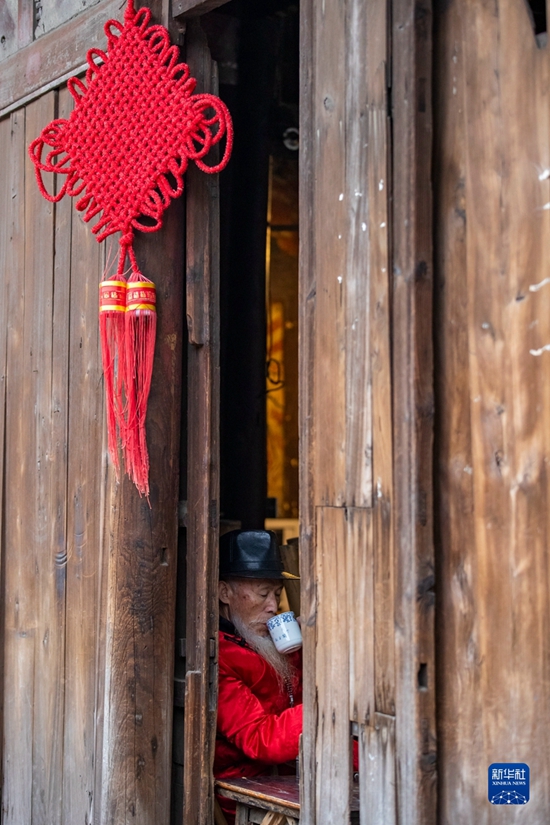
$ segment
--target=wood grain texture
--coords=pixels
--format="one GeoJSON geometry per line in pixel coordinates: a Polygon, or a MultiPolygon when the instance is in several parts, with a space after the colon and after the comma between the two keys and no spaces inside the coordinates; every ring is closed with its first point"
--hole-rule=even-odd
{"type": "Polygon", "coordinates": [[[301,456],[301,522],[302,614],[307,617],[304,628],[305,688],[303,791],[302,816],[305,822],[339,821],[346,770],[350,770],[349,756],[342,756],[345,741],[350,751],[349,720],[371,725],[375,709],[395,714],[393,495],[393,465],[390,261],[390,131],[388,127],[388,2],[349,0],[339,3],[302,5],[300,242],[301,456]],[[342,522],[341,534],[333,536],[333,551],[346,566],[346,576],[339,581],[333,569],[329,588],[321,541],[312,512],[341,511],[333,518],[342,522]],[[346,733],[342,719],[337,736],[326,721],[333,709],[328,682],[331,656],[346,657],[347,684],[339,684],[340,701],[349,703],[346,733]],[[336,653],[320,630],[325,620],[320,613],[340,610],[346,604],[348,628],[343,650],[336,653]]]}
{"type": "Polygon", "coordinates": [[[150,507],[126,478],[114,487],[113,496],[109,503],[109,563],[105,697],[101,807],[101,823],[168,821],[170,796],[171,721],[174,637],[173,626],[175,605],[177,510],[183,288],[180,274],[182,269],[181,218],[177,204],[167,215],[163,228],[153,237],[138,239],[135,246],[140,269],[156,283],[158,306],[157,336],[151,393],[148,407],[147,428],[150,462],[150,507]]]}
{"type": "MultiPolygon", "coordinates": [[[[548,560],[548,362],[542,349],[550,340],[549,291],[545,283],[550,224],[544,204],[550,200],[547,179],[539,179],[550,160],[550,122],[548,114],[549,54],[537,47],[525,5],[504,0],[491,9],[456,1],[438,15],[437,135],[435,151],[438,188],[436,325],[439,356],[437,390],[438,410],[437,465],[442,484],[437,507],[441,553],[438,571],[444,608],[438,638],[439,725],[442,753],[440,803],[442,821],[474,815],[482,825],[497,822],[496,808],[483,804],[484,790],[475,782],[481,768],[511,753],[532,767],[530,818],[544,823],[550,802],[547,784],[550,756],[545,730],[550,712],[548,692],[540,688],[548,683],[550,662],[547,647],[549,573],[548,560]]],[[[519,808],[510,813],[510,822],[519,821],[519,808]]]]}
{"type": "MultiPolygon", "coordinates": [[[[24,540],[24,526],[17,499],[5,492],[2,539],[4,634],[3,644],[4,674],[3,733],[3,816],[6,823],[30,822],[32,782],[32,720],[26,709],[32,706],[34,635],[32,560],[20,552],[30,544],[24,540]]],[[[24,247],[25,227],[25,171],[26,153],[24,112],[17,112],[8,117],[2,159],[5,166],[2,178],[9,197],[9,208],[3,219],[6,236],[6,245],[3,250],[3,277],[7,299],[6,360],[6,378],[11,403],[5,408],[4,477],[10,479],[10,487],[15,490],[21,489],[25,465],[25,422],[20,413],[25,407],[23,401],[25,392],[23,364],[27,350],[24,333],[25,281],[24,247]]]]}
{"type": "MultiPolygon", "coordinates": [[[[0,209],[4,219],[0,224],[0,590],[3,602],[5,591],[5,518],[4,503],[6,426],[7,361],[8,301],[8,284],[7,269],[9,256],[11,222],[8,218],[11,214],[11,177],[7,163],[11,153],[11,128],[10,117],[0,120],[0,180],[0,209]]],[[[5,637],[5,611],[0,609],[0,765],[3,765],[4,738],[3,733],[4,703],[4,659],[5,637]]]]}
{"type": "Polygon", "coordinates": [[[346,185],[346,143],[342,138],[341,130],[346,117],[346,79],[345,67],[340,58],[345,42],[345,16],[339,3],[315,4],[313,52],[311,58],[315,75],[315,107],[311,128],[315,149],[315,183],[313,209],[316,280],[315,330],[313,362],[315,372],[313,406],[315,420],[314,479],[313,497],[316,505],[343,506],[346,502],[346,298],[348,290],[347,251],[348,212],[352,207],[346,185]]]}
{"type": "Polygon", "coordinates": [[[394,486],[396,661],[396,746],[398,797],[398,821],[404,825],[433,822],[436,815],[434,609],[432,470],[433,418],[432,312],[431,167],[431,10],[430,3],[395,0],[392,5],[393,202],[393,331],[392,342],[394,450],[394,486]]]}
{"type": "MultiPolygon", "coordinates": [[[[188,671],[194,672],[194,702],[185,704],[186,751],[184,758],[184,823],[199,825],[213,820],[213,765],[216,728],[218,607],[217,596],[219,527],[219,368],[220,348],[219,291],[219,185],[217,176],[206,175],[193,166],[187,173],[186,223],[187,233],[187,306],[189,343],[188,356],[187,595],[186,638],[186,664],[188,671]],[[190,742],[186,730],[194,731],[194,741],[190,742]]],[[[196,20],[187,27],[186,58],[197,78],[198,91],[217,93],[217,77],[204,34],[196,20]]]]}
{"type": "Polygon", "coordinates": [[[397,822],[395,762],[395,717],[375,713],[369,726],[361,725],[359,739],[360,783],[360,824],[367,825],[392,823],[397,822]]]}
{"type": "Polygon", "coordinates": [[[316,760],[319,780],[316,785],[316,808],[314,821],[320,825],[348,821],[351,790],[351,747],[349,701],[349,630],[350,614],[346,600],[342,597],[347,588],[346,538],[347,528],[346,512],[344,508],[317,507],[317,539],[316,572],[318,584],[316,675],[319,720],[316,741],[316,760]]]}
{"type": "MultiPolygon", "coordinates": [[[[34,415],[27,416],[25,443],[32,448],[25,454],[29,474],[25,480],[25,499],[21,500],[23,517],[28,523],[28,551],[34,571],[34,595],[31,589],[24,596],[32,598],[35,628],[32,719],[33,729],[33,774],[32,811],[37,820],[59,820],[61,812],[64,680],[58,677],[63,673],[64,651],[65,599],[64,586],[59,579],[53,542],[55,526],[50,517],[51,510],[61,506],[56,490],[57,482],[64,483],[57,473],[55,438],[64,439],[62,419],[60,433],[56,432],[58,416],[52,403],[52,390],[59,391],[59,382],[66,381],[66,367],[60,361],[66,353],[65,334],[54,328],[54,206],[43,199],[36,186],[32,175],[25,174],[25,321],[29,319],[28,362],[24,362],[29,382],[28,410],[34,407],[34,415]],[[53,339],[57,331],[61,333],[61,341],[53,339]]],[[[34,134],[56,115],[56,93],[51,92],[26,108],[26,133],[34,134]]],[[[60,285],[59,296],[64,303],[66,298],[60,285]]]]}
{"type": "Polygon", "coordinates": [[[332,593],[332,599],[339,602],[344,602],[348,617],[349,675],[349,719],[360,724],[368,724],[375,709],[375,659],[374,655],[375,629],[373,510],[364,508],[348,508],[345,512],[346,530],[342,552],[347,569],[347,578],[344,590],[338,590],[332,593]]]}
{"type": "MultiPolygon", "coordinates": [[[[103,528],[107,477],[104,438],[104,407],[100,341],[97,317],[97,286],[103,271],[103,251],[75,209],[74,203],[63,200],[58,208],[60,224],[56,226],[56,286],[65,312],[57,324],[59,338],[66,336],[66,384],[63,388],[63,407],[56,405],[67,420],[65,459],[64,495],[57,507],[66,513],[66,559],[59,558],[59,575],[65,577],[67,618],[65,664],[66,668],[63,785],[63,823],[67,825],[85,810],[91,818],[99,797],[94,766],[97,759],[96,736],[101,716],[98,704],[97,678],[105,663],[104,639],[100,629],[106,613],[106,555],[103,528]],[[71,274],[70,283],[64,283],[67,265],[71,274]]],[[[66,114],[72,110],[72,96],[64,89],[60,94],[60,112],[66,114]]]]}
{"type": "Polygon", "coordinates": [[[300,447],[299,474],[301,602],[303,646],[303,732],[300,757],[301,766],[300,781],[301,814],[305,824],[313,823],[315,815],[317,699],[315,684],[316,627],[316,579],[314,566],[315,540],[314,465],[315,425],[313,416],[314,378],[313,364],[316,296],[316,254],[314,228],[315,171],[315,144],[313,117],[317,95],[313,58],[313,45],[317,30],[314,19],[315,5],[314,0],[302,0],[300,7],[300,89],[299,124],[300,132],[299,217],[300,229],[299,262],[299,439],[300,447]]]}
{"type": "Polygon", "coordinates": [[[121,0],[103,0],[92,8],[80,14],[56,31],[49,32],[34,42],[16,52],[2,62],[2,70],[0,74],[0,111],[55,79],[63,76],[85,63],[87,50],[93,47],[105,49],[106,41],[103,25],[109,18],[121,18],[121,0]]]}

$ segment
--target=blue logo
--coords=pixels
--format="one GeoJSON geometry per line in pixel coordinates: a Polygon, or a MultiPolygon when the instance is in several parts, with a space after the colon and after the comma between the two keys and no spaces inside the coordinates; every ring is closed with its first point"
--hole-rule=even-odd
{"type": "Polygon", "coordinates": [[[494,805],[522,805],[528,803],[530,796],[530,771],[528,765],[524,763],[494,763],[489,766],[488,773],[488,798],[490,803],[494,805]]]}

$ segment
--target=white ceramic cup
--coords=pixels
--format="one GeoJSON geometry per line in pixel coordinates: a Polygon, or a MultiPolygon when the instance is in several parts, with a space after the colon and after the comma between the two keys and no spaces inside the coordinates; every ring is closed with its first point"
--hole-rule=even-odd
{"type": "Polygon", "coordinates": [[[279,614],[267,621],[267,627],[277,650],[282,653],[290,653],[299,649],[302,645],[302,637],[300,627],[295,618],[294,612],[291,611],[279,614]]]}

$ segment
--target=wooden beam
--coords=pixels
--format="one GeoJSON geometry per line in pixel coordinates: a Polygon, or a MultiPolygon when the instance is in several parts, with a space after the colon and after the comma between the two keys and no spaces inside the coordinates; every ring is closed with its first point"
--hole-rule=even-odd
{"type": "Polygon", "coordinates": [[[172,14],[174,18],[180,18],[185,16],[190,17],[200,16],[217,8],[229,1],[227,0],[199,0],[199,3],[194,0],[173,0],[172,9],[172,14]]]}
{"type": "Polygon", "coordinates": [[[14,103],[24,98],[53,81],[59,80],[59,85],[69,76],[85,63],[87,51],[92,47],[105,48],[106,38],[103,28],[106,21],[111,18],[121,19],[123,13],[121,0],[103,0],[87,11],[80,14],[59,28],[48,33],[21,49],[1,63],[0,76],[0,115],[14,103]]]}
{"type": "Polygon", "coordinates": [[[404,825],[419,825],[436,821],[434,603],[432,459],[433,431],[432,295],[431,106],[431,0],[392,0],[393,228],[393,323],[394,519],[395,539],[396,715],[397,801],[398,821],[404,825]]]}
{"type": "MultiPolygon", "coordinates": [[[[184,825],[202,825],[213,820],[213,768],[217,707],[217,672],[218,608],[217,594],[219,517],[219,388],[220,328],[219,305],[219,184],[217,175],[205,175],[192,164],[186,176],[187,272],[187,306],[189,341],[188,355],[187,592],[186,642],[186,700],[185,715],[186,747],[184,757],[184,825]],[[194,731],[194,741],[190,740],[189,732],[194,731]]],[[[212,62],[204,33],[197,20],[187,27],[186,59],[193,67],[198,91],[217,93],[216,67],[212,62]]]]}

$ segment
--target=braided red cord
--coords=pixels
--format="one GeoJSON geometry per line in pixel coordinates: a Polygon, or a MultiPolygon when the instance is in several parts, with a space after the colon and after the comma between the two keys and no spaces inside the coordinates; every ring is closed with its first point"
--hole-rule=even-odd
{"type": "Polygon", "coordinates": [[[92,230],[99,242],[114,232],[121,232],[119,260],[116,277],[102,282],[100,292],[100,328],[105,382],[109,453],[118,472],[117,432],[121,439],[126,470],[142,495],[149,496],[149,462],[145,432],[145,420],[153,366],[156,320],[154,285],[140,273],[133,249],[134,231],[153,232],[161,227],[164,210],[183,190],[183,176],[191,159],[203,172],[216,173],[226,165],[232,150],[233,134],[231,118],[222,100],[210,94],[194,94],[196,83],[186,64],[178,63],[178,48],[170,45],[169,34],[163,26],[149,26],[151,14],[148,8],[135,12],[133,0],[128,0],[123,25],[114,19],[106,22],[107,50],[90,49],[87,56],[88,67],[84,81],[74,77],[67,82],[76,105],[68,120],[55,119],[29,147],[40,191],[49,201],[58,202],[65,194],[79,198],[75,208],[84,213],[84,221],[98,218],[92,230]],[[57,195],[50,195],[45,188],[42,172],[63,174],[66,178],[57,195]],[[225,137],[226,144],[222,161],[213,167],[204,162],[211,148],[225,137]],[[132,274],[127,282],[124,269],[128,255],[132,274]]]}
{"type": "Polygon", "coordinates": [[[225,104],[215,95],[194,93],[197,81],[190,76],[188,65],[178,62],[178,47],[170,45],[168,32],[160,25],[149,26],[151,14],[147,7],[135,12],[133,2],[128,0],[124,25],[113,19],[105,24],[109,50],[90,49],[87,56],[88,68],[84,82],[77,78],[69,79],[68,85],[76,105],[69,119],[57,119],[47,126],[29,148],[39,188],[44,197],[56,203],[66,194],[79,197],[75,208],[85,213],[84,221],[100,216],[92,230],[99,242],[118,230],[123,233],[122,247],[131,248],[134,231],[153,232],[161,227],[164,209],[183,192],[183,177],[190,159],[202,170],[211,173],[220,171],[228,162],[233,142],[232,122],[225,104]],[[56,196],[46,192],[42,172],[55,172],[67,176],[56,196]],[[215,167],[204,163],[207,152],[225,136],[226,142],[223,159],[215,167]],[[49,148],[44,160],[44,146],[49,148]]]}

